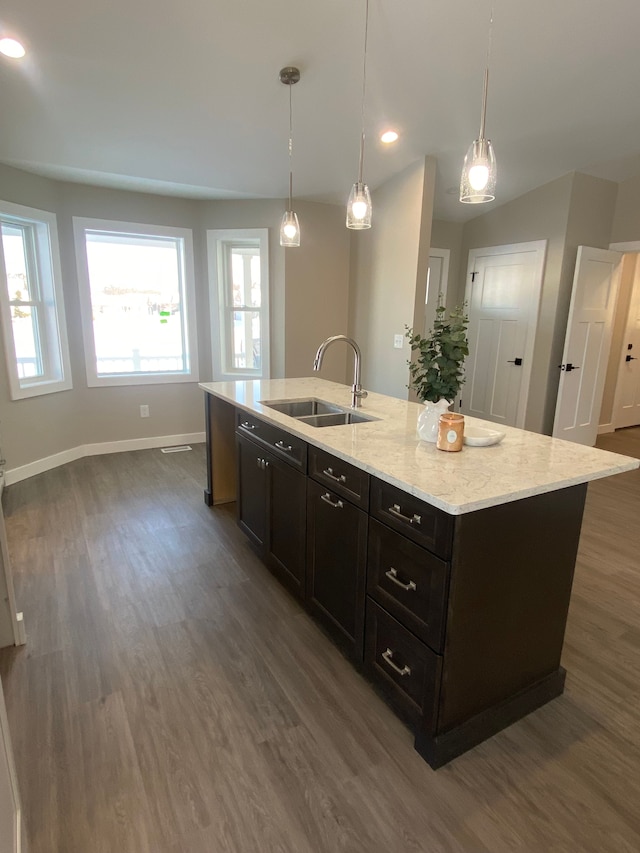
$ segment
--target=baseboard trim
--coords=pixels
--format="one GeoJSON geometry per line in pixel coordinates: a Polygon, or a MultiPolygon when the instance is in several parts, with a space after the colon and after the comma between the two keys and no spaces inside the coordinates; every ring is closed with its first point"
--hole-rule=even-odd
{"type": "Polygon", "coordinates": [[[5,484],[8,486],[57,467],[88,456],[100,455],[146,449],[151,449],[176,445],[200,443],[205,442],[205,432],[198,433],[158,436],[82,445],[32,462],[5,472],[5,484]]]}
{"type": "Polygon", "coordinates": [[[613,423],[605,423],[607,424],[602,424],[598,426],[598,435],[615,432],[615,427],[613,423]]]}

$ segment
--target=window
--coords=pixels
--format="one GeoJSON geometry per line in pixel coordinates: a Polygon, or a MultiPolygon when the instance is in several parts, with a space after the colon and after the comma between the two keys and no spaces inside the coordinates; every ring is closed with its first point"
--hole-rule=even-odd
{"type": "Polygon", "coordinates": [[[241,230],[213,230],[207,232],[210,284],[210,298],[213,334],[213,379],[269,378],[268,247],[268,229],[246,229],[241,230]]]}
{"type": "Polygon", "coordinates": [[[56,220],[55,214],[0,201],[0,280],[0,309],[12,400],[64,390],[72,388],[62,291],[56,220]]]}
{"type": "Polygon", "coordinates": [[[192,238],[191,231],[184,229],[74,218],[74,222],[87,368],[87,378],[89,386],[162,383],[197,380],[197,349],[195,325],[195,303],[192,238]]]}

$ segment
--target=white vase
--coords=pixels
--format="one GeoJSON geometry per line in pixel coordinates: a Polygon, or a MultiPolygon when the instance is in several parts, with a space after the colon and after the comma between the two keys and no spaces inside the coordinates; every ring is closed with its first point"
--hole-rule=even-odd
{"type": "Polygon", "coordinates": [[[417,430],[419,438],[424,441],[435,443],[437,440],[440,415],[449,409],[450,403],[446,399],[442,398],[435,403],[428,401],[424,401],[424,407],[418,418],[417,430]]]}

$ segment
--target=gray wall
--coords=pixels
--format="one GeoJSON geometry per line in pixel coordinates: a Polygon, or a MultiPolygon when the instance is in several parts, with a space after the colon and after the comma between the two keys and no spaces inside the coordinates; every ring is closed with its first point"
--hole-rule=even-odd
{"type": "MultiPolygon", "coordinates": [[[[279,223],[286,204],[282,200],[200,201],[133,192],[112,190],[50,180],[0,165],[0,199],[51,211],[57,215],[73,384],[72,390],[16,401],[10,399],[3,349],[0,353],[0,425],[8,470],[84,444],[198,432],[204,430],[202,393],[194,383],[87,388],[72,223],[72,216],[79,216],[191,228],[194,242],[200,381],[212,380],[206,245],[207,228],[269,228],[271,307],[271,376],[286,376],[287,364],[308,364],[307,374],[312,372],[308,352],[318,339],[348,327],[349,242],[336,222],[345,215],[339,206],[308,203],[300,213],[304,244],[290,266],[288,290],[284,251],[278,243],[279,223]],[[149,404],[151,417],[139,418],[139,404],[149,404]],[[289,337],[286,324],[295,324],[295,333],[289,337]]],[[[344,380],[344,357],[322,371],[329,378],[344,380]]]]}
{"type": "Polygon", "coordinates": [[[393,348],[394,334],[405,334],[405,325],[414,326],[417,312],[422,320],[426,285],[426,274],[430,241],[435,165],[432,158],[425,158],[412,165],[374,191],[372,195],[373,214],[372,229],[352,234],[351,258],[350,329],[363,350],[363,384],[367,389],[406,399],[408,395],[407,385],[409,377],[407,363],[410,352],[406,342],[402,349],[393,348]]]}
{"type": "MultiPolygon", "coordinates": [[[[464,228],[464,223],[450,222],[434,219],[432,223],[431,236],[431,247],[450,250],[448,285],[446,303],[447,308],[451,309],[463,303],[464,297],[464,270],[461,270],[462,264],[462,244],[464,228]],[[462,282],[462,292],[459,291],[462,282]]],[[[466,259],[464,265],[466,271],[466,259]]]]}
{"type": "Polygon", "coordinates": [[[528,430],[548,433],[552,431],[559,378],[558,366],[562,355],[578,245],[608,248],[616,204],[617,184],[579,173],[570,173],[470,221],[463,228],[459,286],[459,299],[463,298],[469,249],[547,239],[547,252],[525,425],[528,430]]]}
{"type": "Polygon", "coordinates": [[[551,353],[557,351],[558,336],[564,338],[564,331],[560,331],[556,316],[560,297],[571,285],[563,272],[564,247],[571,198],[572,174],[547,184],[466,223],[463,234],[460,291],[464,295],[467,262],[470,249],[547,239],[547,252],[538,326],[535,344],[525,428],[537,432],[550,431],[549,414],[555,403],[550,401],[548,387],[551,353]]]}

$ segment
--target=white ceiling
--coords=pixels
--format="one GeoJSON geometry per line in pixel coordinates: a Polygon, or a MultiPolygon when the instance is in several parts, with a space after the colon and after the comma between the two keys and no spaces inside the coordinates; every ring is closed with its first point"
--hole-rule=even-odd
{"type": "MultiPolygon", "coordinates": [[[[20,37],[29,53],[21,62],[0,57],[0,161],[46,175],[96,184],[201,198],[285,197],[287,192],[288,89],[278,81],[279,68],[294,63],[303,75],[293,90],[294,126],[294,196],[310,200],[344,202],[357,175],[365,0],[74,0],[6,0],[0,12],[0,31],[20,37]]],[[[487,124],[498,162],[498,198],[493,206],[576,169],[618,181],[640,173],[640,113],[638,97],[640,74],[640,0],[496,0],[487,124]]],[[[367,83],[365,179],[372,189],[425,153],[437,158],[436,217],[462,221],[488,209],[460,204],[446,189],[458,186],[462,158],[478,129],[491,0],[371,0],[367,83]],[[389,123],[401,132],[400,142],[385,148],[376,136],[389,123]]]]}

